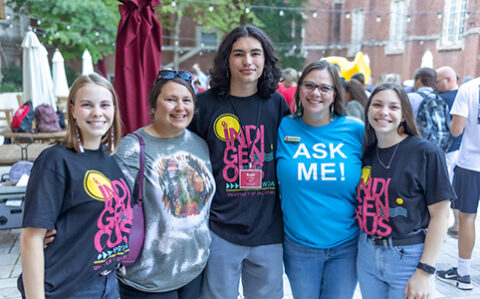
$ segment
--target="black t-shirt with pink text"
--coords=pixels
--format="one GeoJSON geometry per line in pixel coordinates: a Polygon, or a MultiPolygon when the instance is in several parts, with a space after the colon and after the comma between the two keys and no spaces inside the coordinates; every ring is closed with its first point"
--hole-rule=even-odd
{"type": "Polygon", "coordinates": [[[398,239],[405,238],[427,228],[430,218],[428,206],[444,200],[452,200],[457,198],[449,181],[444,154],[439,148],[429,141],[420,138],[416,136],[410,136],[401,141],[395,153],[395,146],[383,149],[378,148],[366,153],[363,159],[362,176],[357,189],[357,197],[356,219],[360,229],[369,235],[398,239]],[[378,160],[378,156],[386,167],[391,160],[390,168],[386,169],[378,160]]]}
{"type": "Polygon", "coordinates": [[[216,193],[211,205],[210,220],[210,229],[222,238],[239,245],[252,246],[280,243],[283,239],[283,225],[276,179],[275,162],[276,143],[278,127],[283,116],[290,114],[290,110],[285,101],[280,94],[276,93],[267,99],[263,99],[257,94],[243,98],[235,97],[220,99],[215,96],[210,89],[198,95],[197,101],[198,111],[189,129],[205,139],[208,145],[213,172],[216,183],[216,193]],[[261,101],[260,118],[257,117],[261,101]]]}
{"type": "Polygon", "coordinates": [[[61,145],[56,145],[47,149],[37,158],[32,169],[26,192],[26,197],[23,227],[51,229],[56,226],[57,234],[53,242],[44,250],[45,262],[45,293],[48,298],[65,298],[73,293],[79,288],[87,288],[92,279],[98,279],[101,272],[105,270],[115,270],[116,266],[128,252],[128,239],[132,219],[131,194],[122,172],[113,157],[101,149],[93,151],[87,150],[83,153],[78,153],[61,145]]]}

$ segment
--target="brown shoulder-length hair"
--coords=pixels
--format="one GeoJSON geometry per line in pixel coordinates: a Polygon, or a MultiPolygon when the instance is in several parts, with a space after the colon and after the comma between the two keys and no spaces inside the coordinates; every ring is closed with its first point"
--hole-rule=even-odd
{"type": "MultiPolygon", "coordinates": [[[[112,95],[115,112],[114,113],[114,119],[111,127],[102,137],[101,142],[106,144],[106,151],[113,155],[117,149],[122,133],[122,125],[118,104],[118,97],[111,83],[107,79],[96,73],[85,75],[83,75],[76,79],[70,89],[67,104],[67,133],[62,143],[69,148],[73,148],[76,152],[80,151],[78,146],[75,129],[76,125],[75,119],[73,117],[73,110],[78,90],[88,84],[94,84],[106,88],[112,95]],[[112,130],[114,135],[113,142],[113,148],[112,145],[112,141],[110,137],[112,130]]],[[[80,137],[82,138],[82,132],[79,130],[80,137]]]]}
{"type": "Polygon", "coordinates": [[[364,139],[362,148],[364,153],[366,153],[376,148],[378,141],[375,132],[373,128],[369,123],[368,117],[368,113],[373,97],[380,92],[386,90],[392,90],[397,93],[400,100],[402,116],[403,120],[400,124],[398,128],[398,133],[405,133],[409,135],[420,136],[420,134],[417,128],[415,119],[414,115],[409,99],[405,90],[401,85],[394,83],[385,83],[376,87],[370,96],[366,106],[365,113],[365,117],[366,121],[364,139]]]}
{"type": "Polygon", "coordinates": [[[341,81],[338,72],[337,68],[332,64],[325,60],[320,60],[310,64],[303,70],[301,75],[298,80],[297,87],[294,97],[297,107],[296,117],[301,117],[303,114],[303,108],[300,101],[300,91],[301,85],[304,79],[311,71],[318,70],[322,70],[326,69],[330,74],[335,90],[334,89],[335,95],[333,103],[334,110],[334,114],[340,116],[346,115],[345,106],[344,93],[341,81]]]}

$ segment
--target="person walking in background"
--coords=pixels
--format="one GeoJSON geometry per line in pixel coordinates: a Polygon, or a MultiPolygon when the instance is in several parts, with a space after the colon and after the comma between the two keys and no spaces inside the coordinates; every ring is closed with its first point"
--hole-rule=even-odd
{"type": "Polygon", "coordinates": [[[115,270],[124,255],[128,253],[129,226],[132,222],[131,195],[122,172],[112,156],[116,150],[121,134],[121,124],[117,96],[110,82],[96,73],[80,76],[71,86],[68,101],[68,124],[66,136],[63,142],[44,150],[34,163],[27,188],[21,241],[22,273],[18,280],[20,293],[27,298],[99,298],[114,299],[118,298],[118,286],[115,270]],[[47,230],[51,230],[55,225],[57,233],[54,240],[44,250],[44,240],[47,230]]]}
{"type": "Polygon", "coordinates": [[[361,293],[364,299],[386,298],[391,299],[416,298],[427,298],[433,291],[433,275],[435,271],[434,265],[446,232],[449,209],[449,201],[455,199],[455,193],[448,180],[448,174],[443,151],[432,143],[419,137],[410,103],[404,88],[400,85],[388,83],[379,86],[373,91],[366,108],[367,122],[365,132],[362,177],[357,188],[357,202],[356,216],[361,232],[358,245],[357,267],[361,293]]]}
{"type": "Polygon", "coordinates": [[[195,63],[192,67],[193,70],[196,76],[196,81],[198,80],[200,83],[200,87],[204,89],[208,89],[208,77],[201,69],[198,63],[195,63]]]}
{"type": "Polygon", "coordinates": [[[457,267],[453,267],[447,270],[437,272],[437,278],[442,281],[449,283],[460,289],[469,290],[473,288],[470,277],[471,259],[475,241],[475,224],[480,196],[480,94],[479,90],[480,82],[480,78],[476,78],[462,85],[459,89],[450,113],[453,116],[450,131],[453,136],[459,136],[463,133],[462,141],[461,143],[454,173],[453,184],[458,197],[457,202],[454,206],[459,209],[458,254],[458,262],[457,267]]]}
{"type": "Polygon", "coordinates": [[[274,52],[273,44],[263,31],[253,25],[242,25],[227,34],[220,45],[214,61],[214,68],[211,79],[211,89],[198,95],[198,112],[189,128],[207,141],[216,184],[216,193],[211,206],[210,225],[212,240],[210,255],[204,274],[201,298],[237,299],[238,295],[238,286],[241,275],[245,297],[252,299],[257,298],[267,298],[278,299],[283,297],[282,274],[283,276],[282,257],[283,224],[277,188],[274,159],[276,150],[277,130],[282,117],[290,113],[288,106],[280,94],[275,92],[281,73],[277,65],[278,60],[274,52]]]}
{"type": "MultiPolygon", "coordinates": [[[[297,108],[296,106],[294,96],[297,88],[298,72],[292,68],[287,68],[283,70],[282,75],[283,81],[281,82],[282,84],[277,90],[283,97],[287,103],[292,113],[295,113],[297,108]]],[[[279,85],[280,86],[280,82],[279,85]]]]}
{"type": "MultiPolygon", "coordinates": [[[[145,222],[145,239],[141,253],[133,265],[121,268],[118,274],[121,298],[163,298],[194,299],[199,297],[203,270],[207,262],[211,240],[208,225],[209,210],[215,190],[215,184],[211,169],[207,145],[203,139],[186,129],[192,120],[195,108],[195,96],[191,85],[192,75],[187,71],[160,70],[149,94],[148,102],[153,118],[153,123],[134,132],[143,138],[145,146],[144,192],[143,203],[145,222]]],[[[140,149],[138,137],[133,134],[129,134],[121,140],[116,156],[118,162],[127,179],[130,187],[134,190],[140,166],[140,149]]]]}
{"type": "Polygon", "coordinates": [[[365,106],[368,100],[367,96],[366,96],[363,88],[360,83],[355,80],[352,80],[345,82],[344,87],[345,91],[346,111],[347,115],[354,117],[360,120],[365,124],[365,106]]]}
{"type": "MultiPolygon", "coordinates": [[[[357,81],[361,86],[365,93],[367,98],[369,97],[371,93],[369,89],[367,89],[365,79],[365,77],[363,73],[354,73],[356,74],[352,75],[350,81],[352,80],[352,79],[357,81]]],[[[366,105],[366,102],[365,103],[366,105]]]]}
{"type": "Polygon", "coordinates": [[[426,96],[434,92],[434,87],[436,83],[436,72],[434,69],[427,67],[423,67],[416,70],[414,74],[414,81],[413,92],[408,93],[408,97],[410,101],[415,118],[417,117],[418,109],[421,103],[426,96]]]}
{"type": "MultiPolygon", "coordinates": [[[[435,89],[439,96],[445,100],[450,110],[451,109],[459,88],[458,83],[458,76],[452,68],[448,66],[444,66],[436,69],[437,77],[435,89]]],[[[445,153],[450,182],[453,184],[454,167],[455,167],[462,138],[462,135],[454,138],[452,136],[452,143],[445,153]]],[[[452,201],[452,208],[454,216],[454,222],[452,226],[448,228],[448,234],[454,238],[458,238],[458,209],[454,207],[457,201],[452,201]]]]}
{"type": "Polygon", "coordinates": [[[309,65],[304,69],[299,80],[295,99],[298,109],[295,115],[284,117],[279,127],[277,157],[277,170],[284,222],[284,258],[285,270],[291,285],[293,297],[297,299],[329,299],[352,299],[357,282],[356,263],[358,236],[358,228],[355,223],[355,189],[360,178],[362,152],[361,147],[364,127],[362,123],[346,116],[343,97],[343,89],[335,66],[323,60],[309,65]]]}

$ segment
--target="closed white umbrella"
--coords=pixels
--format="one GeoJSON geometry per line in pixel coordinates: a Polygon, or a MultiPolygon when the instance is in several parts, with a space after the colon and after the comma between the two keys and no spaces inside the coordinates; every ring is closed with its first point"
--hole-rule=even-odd
{"type": "Polygon", "coordinates": [[[69,90],[65,70],[63,57],[58,49],[56,49],[53,56],[52,61],[52,68],[53,86],[54,94],[57,98],[60,97],[68,97],[69,90]]]}
{"type": "Polygon", "coordinates": [[[26,34],[22,42],[23,54],[23,102],[32,101],[33,107],[43,104],[47,104],[55,108],[55,98],[53,92],[53,86],[48,59],[48,53],[43,45],[39,41],[36,35],[30,29],[26,34]]]}
{"type": "Polygon", "coordinates": [[[94,71],[92,60],[92,58],[88,50],[89,49],[85,49],[82,55],[82,75],[87,75],[93,73],[94,71]]]}

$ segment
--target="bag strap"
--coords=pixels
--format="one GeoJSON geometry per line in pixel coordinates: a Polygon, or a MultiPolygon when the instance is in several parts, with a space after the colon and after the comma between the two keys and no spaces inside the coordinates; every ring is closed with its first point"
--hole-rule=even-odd
{"type": "Polygon", "coordinates": [[[141,204],[143,200],[143,192],[144,172],[145,152],[145,144],[143,139],[139,134],[135,133],[132,133],[139,139],[140,147],[140,164],[138,182],[138,197],[137,199],[141,204]]]}

